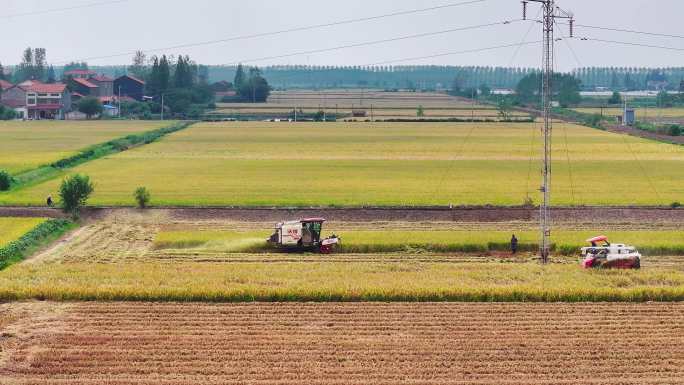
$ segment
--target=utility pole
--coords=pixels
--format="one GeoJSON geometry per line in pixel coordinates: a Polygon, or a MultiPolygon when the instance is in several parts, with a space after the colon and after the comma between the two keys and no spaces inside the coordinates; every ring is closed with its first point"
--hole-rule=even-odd
{"type": "Polygon", "coordinates": [[[118,113],[120,119],[122,115],[121,110],[121,86],[119,86],[118,89],[118,113]]]}
{"type": "Polygon", "coordinates": [[[542,84],[542,105],[544,126],[543,131],[544,142],[542,174],[542,184],[540,191],[543,196],[540,208],[540,229],[541,233],[540,252],[542,263],[547,264],[549,259],[551,230],[550,221],[550,192],[551,170],[551,149],[552,119],[551,114],[553,94],[552,82],[554,71],[554,26],[556,19],[569,19],[570,37],[573,38],[574,28],[574,18],[572,14],[556,6],[555,0],[524,0],[523,5],[523,19],[527,20],[527,6],[529,2],[541,3],[543,18],[541,22],[543,29],[542,84]]]}
{"type": "Polygon", "coordinates": [[[164,118],[164,93],[162,93],[161,96],[161,119],[163,122],[164,118]]]}

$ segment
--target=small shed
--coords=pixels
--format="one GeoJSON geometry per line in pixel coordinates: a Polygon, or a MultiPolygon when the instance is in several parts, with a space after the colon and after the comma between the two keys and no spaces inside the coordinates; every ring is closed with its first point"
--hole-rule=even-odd
{"type": "Polygon", "coordinates": [[[623,120],[623,124],[629,126],[634,126],[634,125],[636,121],[636,113],[634,108],[625,108],[624,113],[623,120]]]}

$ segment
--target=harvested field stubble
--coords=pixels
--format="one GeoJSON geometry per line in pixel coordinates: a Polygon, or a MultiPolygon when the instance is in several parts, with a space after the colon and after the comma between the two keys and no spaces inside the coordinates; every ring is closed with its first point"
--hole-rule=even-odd
{"type": "Polygon", "coordinates": [[[102,384],[130,385],[249,384],[321,384],[482,384],[638,384],[651,385],[684,383],[684,330],[682,326],[684,310],[681,304],[433,304],[251,304],[229,305],[121,303],[57,304],[47,302],[0,305],[0,319],[7,319],[2,331],[10,331],[0,362],[0,376],[13,384],[58,384],[69,385],[102,384]]]}

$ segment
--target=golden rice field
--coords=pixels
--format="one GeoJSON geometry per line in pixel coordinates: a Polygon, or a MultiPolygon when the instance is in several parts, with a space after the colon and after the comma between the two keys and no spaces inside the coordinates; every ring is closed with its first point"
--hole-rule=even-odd
{"type": "MultiPolygon", "coordinates": [[[[446,123],[309,123],[223,122],[197,124],[152,144],[90,162],[68,171],[88,174],[96,184],[95,193],[89,203],[97,205],[133,205],[131,194],[139,186],[145,186],[152,192],[152,205],[203,206],[211,205],[272,206],[450,205],[520,205],[528,196],[538,203],[540,142],[538,125],[531,123],[450,124],[446,123]]],[[[568,124],[557,124],[554,130],[552,196],[555,205],[665,205],[684,200],[684,148],[568,124]]],[[[47,195],[55,194],[61,178],[8,193],[0,193],[0,204],[41,204],[47,195]]]]}
{"type": "Polygon", "coordinates": [[[89,146],[105,142],[116,138],[160,128],[169,122],[148,121],[5,121],[0,124],[0,169],[15,174],[35,168],[74,155],[79,151],[89,146]]]}
{"type": "Polygon", "coordinates": [[[542,266],[537,263],[500,263],[486,262],[452,263],[406,262],[402,263],[380,262],[327,262],[322,260],[318,262],[192,262],[160,263],[156,262],[100,263],[79,262],[61,263],[26,263],[14,265],[0,273],[0,300],[40,299],[59,300],[135,300],[158,301],[316,301],[337,300],[348,301],[369,300],[394,301],[603,301],[684,300],[684,271],[653,267],[639,271],[589,271],[581,269],[578,264],[558,264],[542,266]]]}
{"type": "MultiPolygon", "coordinates": [[[[517,231],[503,231],[492,228],[479,230],[407,230],[383,229],[375,231],[327,228],[323,235],[334,233],[342,237],[342,251],[346,253],[358,253],[391,252],[417,250],[448,252],[456,252],[501,251],[509,249],[509,242],[513,232],[517,236],[521,250],[534,250],[538,249],[539,233],[531,230],[517,231]]],[[[557,229],[552,234],[552,241],[557,252],[570,255],[578,255],[581,247],[588,246],[585,240],[598,235],[605,235],[615,242],[638,245],[643,254],[684,255],[684,235],[679,231],[672,230],[662,231],[635,231],[595,229],[579,230],[557,229]]],[[[154,247],[158,249],[197,248],[226,252],[251,252],[268,250],[264,241],[273,231],[200,230],[159,231],[154,240],[154,247]]]]}
{"type": "MultiPolygon", "coordinates": [[[[647,257],[641,271],[591,271],[582,269],[576,257],[554,257],[552,265],[542,266],[527,255],[484,258],[474,254],[405,250],[393,253],[337,254],[332,255],[271,253],[240,253],[220,248],[157,250],[154,244],[155,234],[165,221],[150,214],[151,223],[138,222],[138,216],[127,218],[119,215],[89,224],[65,238],[62,242],[0,272],[0,300],[40,299],[63,300],[232,301],[324,301],[328,300],[429,301],[643,301],[684,300],[684,271],[680,257],[647,257]]],[[[344,239],[363,239],[367,234],[349,232],[341,233],[344,239]]],[[[378,235],[373,242],[384,239],[378,235]]],[[[206,226],[218,225],[207,221],[206,226]]]]}
{"type": "Polygon", "coordinates": [[[46,220],[43,218],[24,218],[4,217],[0,217],[0,248],[4,247],[8,243],[16,240],[46,220]]]}

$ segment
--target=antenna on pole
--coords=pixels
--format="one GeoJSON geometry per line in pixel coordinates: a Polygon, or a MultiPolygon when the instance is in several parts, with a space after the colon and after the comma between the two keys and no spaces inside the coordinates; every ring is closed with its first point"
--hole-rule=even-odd
{"type": "Polygon", "coordinates": [[[551,163],[552,106],[553,92],[552,84],[554,71],[554,27],[556,18],[570,19],[571,37],[573,33],[574,18],[572,14],[563,10],[555,5],[555,0],[527,0],[523,2],[523,18],[526,18],[527,2],[536,2],[542,4],[543,18],[542,22],[543,30],[542,80],[542,106],[544,126],[543,131],[544,143],[542,173],[542,185],[539,190],[542,194],[542,203],[540,207],[540,230],[541,234],[540,255],[542,263],[548,263],[550,252],[550,238],[551,234],[550,217],[550,197],[551,163]]]}

